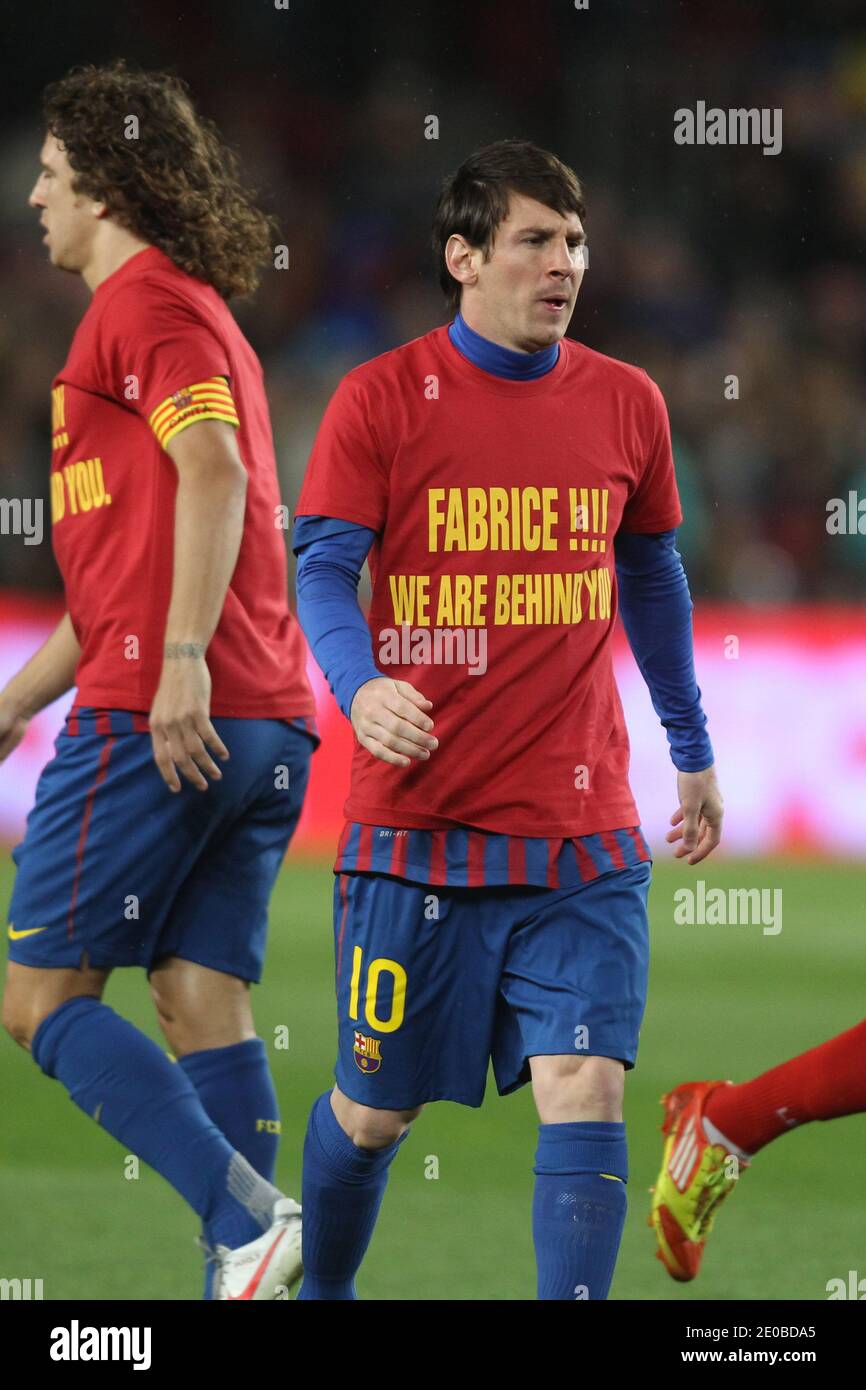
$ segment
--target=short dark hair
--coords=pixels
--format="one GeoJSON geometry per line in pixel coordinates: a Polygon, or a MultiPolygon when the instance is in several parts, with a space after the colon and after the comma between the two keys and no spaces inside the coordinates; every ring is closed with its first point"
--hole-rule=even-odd
{"type": "Polygon", "coordinates": [[[440,285],[454,313],[459,310],[462,287],[452,276],[445,263],[445,248],[451,235],[462,235],[471,246],[482,248],[485,258],[489,256],[497,229],[507,216],[511,191],[531,197],[561,214],[574,212],[583,220],[585,213],[584,193],[580,181],[572,169],[550,152],[529,141],[517,139],[505,139],[487,145],[470,155],[458,169],[443,181],[434,216],[432,238],[440,285]]]}

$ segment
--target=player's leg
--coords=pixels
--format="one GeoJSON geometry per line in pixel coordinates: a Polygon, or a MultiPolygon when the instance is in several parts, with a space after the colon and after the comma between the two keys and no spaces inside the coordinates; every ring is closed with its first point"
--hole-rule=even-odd
{"type": "Polygon", "coordinates": [[[84,971],[107,972],[117,965],[138,964],[150,932],[159,932],[164,900],[173,895],[196,835],[207,836],[208,817],[219,817],[221,803],[215,798],[206,809],[193,790],[176,798],[169,796],[153,763],[147,734],[134,733],[130,716],[114,728],[113,715],[78,719],[79,734],[61,733],[55,757],[42,775],[24,843],[14,851],[18,869],[10,912],[10,974],[5,1003],[7,1027],[45,1073],[61,1082],[75,1102],[129,1150],[159,1171],[220,1234],[220,1242],[230,1247],[243,1244],[252,1215],[259,1231],[269,1226],[271,1209],[281,1194],[258,1176],[209,1119],[190,1081],[156,1043],[102,1002],[99,981],[84,971]],[[44,982],[53,978],[67,982],[59,992],[44,982]],[[69,981],[80,973],[81,982],[69,996],[69,981]]]}
{"type": "MultiPolygon", "coordinates": [[[[231,750],[235,773],[244,768],[250,787],[242,799],[242,812],[216,835],[191,868],[155,944],[149,983],[160,1026],[177,1061],[194,1085],[206,1111],[235,1149],[269,1182],[274,1180],[281,1128],[278,1101],[264,1041],[256,1036],[249,985],[261,977],[266,944],[269,901],[301,810],[308,779],[312,740],[298,729],[276,720],[216,720],[214,725],[231,750]]],[[[207,1263],[204,1297],[210,1297],[213,1265],[207,1263]]],[[[206,1248],[214,1243],[213,1233],[205,1228],[202,1239],[206,1248]]]]}
{"type": "Polygon", "coordinates": [[[862,1061],[866,1040],[866,1021],[744,1083],[702,1081],[682,1083],[662,1098],[665,1109],[663,1129],[666,1136],[661,1168],[654,1188],[650,1222],[657,1234],[657,1255],[673,1278],[686,1282],[696,1277],[722,1200],[736,1188],[738,1178],[756,1152],[789,1130],[814,1120],[827,1120],[866,1111],[866,1070],[862,1061]]]}
{"type": "Polygon", "coordinates": [[[339,1042],[335,1089],[319,1097],[312,1108],[305,1143],[302,1199],[304,1272],[299,1299],[355,1299],[354,1280],[370,1240],[392,1162],[414,1116],[428,1099],[449,1099],[478,1106],[483,1098],[500,961],[492,944],[475,969],[466,956],[479,923],[468,895],[412,884],[374,874],[339,874],[334,886],[334,920],[339,1042]]]}
{"type": "Polygon", "coordinates": [[[248,981],[177,956],[164,956],[156,963],[149,976],[149,984],[160,1027],[175,1057],[180,1061],[197,1051],[216,1050],[239,1045],[256,1037],[248,981]]]}
{"type": "Polygon", "coordinates": [[[304,1145],[302,1203],[304,1214],[303,1245],[304,1278],[297,1299],[343,1301],[356,1299],[354,1281],[369,1244],[386,1188],[390,1165],[422,1106],[398,1110],[376,1109],[354,1102],[337,1087],[316,1099],[310,1114],[304,1145]]]}
{"type": "Polygon", "coordinates": [[[283,1195],[259,1177],[227,1141],[207,1115],[190,1081],[153,1041],[101,1001],[101,988],[109,971],[81,971],[82,981],[74,982],[72,969],[46,970],[9,961],[3,1008],[3,1025],[20,1046],[29,1051],[42,1071],[62,1084],[76,1105],[169,1181],[207,1223],[219,1232],[220,1243],[232,1248],[248,1242],[250,1221],[255,1220],[255,1235],[270,1226],[272,1207],[283,1195]]]}
{"type": "MultiPolygon", "coordinates": [[[[278,1101],[263,1040],[256,1036],[248,981],[175,956],[163,957],[150,974],[150,986],[159,1024],[175,1058],[194,1086],[206,1112],[234,1148],[239,1151],[266,1180],[274,1182],[280,1132],[278,1101]]],[[[204,1228],[201,1242],[206,1254],[204,1298],[213,1297],[215,1266],[211,1257],[213,1233],[204,1228]]],[[[252,1226],[248,1239],[256,1233],[252,1226]]]]}
{"type": "Polygon", "coordinates": [[[162,958],[150,974],[150,986],[160,1026],[177,1061],[194,1084],[206,1111],[232,1144],[270,1181],[274,1179],[280,1132],[278,1101],[264,1042],[256,1034],[251,1005],[249,981],[176,956],[162,958]]]}
{"type": "Polygon", "coordinates": [[[6,1032],[25,1050],[30,1051],[32,1038],[43,1019],[69,1001],[80,997],[101,1000],[110,971],[85,968],[44,968],[32,967],[10,960],[7,965],[2,1004],[2,1024],[6,1032]]]}
{"type": "Polygon", "coordinates": [[[539,1299],[603,1299],[608,1295],[626,1215],[627,1149],[622,1113],[624,1067],[620,1061],[602,1056],[542,1056],[529,1057],[534,1098],[540,1121],[534,1170],[533,1231],[537,1259],[539,1299]]]}
{"type": "Polygon", "coordinates": [[[538,1298],[547,1300],[604,1299],[608,1295],[626,1214],[627,1150],[622,1111],[624,1070],[633,1065],[645,1002],[648,950],[646,906],[650,875],[649,862],[638,862],[632,845],[622,842],[626,868],[603,873],[574,889],[552,891],[527,901],[520,924],[512,934],[502,980],[503,999],[493,1056],[498,1089],[507,1093],[531,1078],[540,1121],[534,1172],[533,1230],[538,1270],[538,1298]]]}
{"type": "Polygon", "coordinates": [[[814,1121],[824,1121],[866,1111],[866,1024],[865,1020],[838,1035],[743,1083],[719,1086],[709,1097],[704,1110],[704,1121],[709,1139],[748,1159],[789,1129],[814,1121]]]}
{"type": "Polygon", "coordinates": [[[374,876],[340,874],[334,885],[335,970],[340,1040],[335,1087],[317,1098],[310,1111],[304,1145],[302,1195],[304,1276],[298,1300],[349,1301],[357,1298],[354,1281],[370,1242],[387,1183],[389,1167],[421,1106],[401,1102],[416,1099],[413,1060],[411,1053],[412,1028],[406,1029],[407,981],[412,970],[414,920],[422,911],[423,889],[374,876]],[[381,991],[377,972],[370,995],[370,965],[376,971],[385,953],[378,948],[382,925],[393,917],[396,931],[387,948],[388,971],[381,991]],[[391,1061],[388,1045],[376,1033],[393,1033],[400,1050],[391,1061]],[[378,1001],[389,981],[392,996],[387,1010],[378,1001]],[[350,1073],[350,1066],[358,1071],[357,1081],[350,1073]]]}

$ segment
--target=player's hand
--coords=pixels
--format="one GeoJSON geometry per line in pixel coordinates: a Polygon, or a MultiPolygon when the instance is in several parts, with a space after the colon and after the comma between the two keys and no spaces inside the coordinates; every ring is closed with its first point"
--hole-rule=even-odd
{"type": "Polygon", "coordinates": [[[677,782],[680,806],[670,819],[675,828],[667,833],[666,838],[669,843],[678,843],[673,855],[679,859],[688,856],[687,863],[694,865],[706,858],[720,842],[723,816],[723,801],[718,785],[714,766],[698,772],[678,772],[677,782]]]}
{"type": "Polygon", "coordinates": [[[160,681],[152,707],[149,721],[154,758],[161,775],[171,791],[176,793],[181,791],[180,772],[197,790],[206,791],[209,785],[205,775],[219,781],[223,775],[210,754],[209,749],[222,760],[230,758],[210,719],[211,680],[204,656],[181,656],[165,658],[160,681]]]}
{"type": "Polygon", "coordinates": [[[0,762],[4,761],[14,750],[24,737],[29,721],[28,717],[22,715],[15,705],[0,693],[0,762]]]}
{"type": "Polygon", "coordinates": [[[427,760],[438,745],[438,740],[432,735],[433,723],[427,712],[433,703],[406,681],[382,677],[370,680],[361,685],[354,696],[350,712],[351,723],[360,744],[378,759],[404,768],[413,760],[427,760]]]}

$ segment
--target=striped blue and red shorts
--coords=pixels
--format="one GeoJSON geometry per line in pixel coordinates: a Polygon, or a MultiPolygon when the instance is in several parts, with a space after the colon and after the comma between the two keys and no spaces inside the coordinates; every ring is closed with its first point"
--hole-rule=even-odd
{"type": "Polygon", "coordinates": [[[341,838],[335,870],[334,922],[339,1041],[335,1075],[341,1090],[355,1101],[376,1108],[406,1110],[439,1098],[480,1106],[491,1061],[499,1093],[512,1092],[531,1078],[530,1058],[542,1055],[598,1055],[634,1066],[646,998],[648,959],[647,903],[652,857],[639,826],[567,839],[525,839],[460,827],[424,831],[347,823],[341,838]]]}
{"type": "Polygon", "coordinates": [[[182,780],[181,793],[170,793],[154,762],[147,715],[125,711],[73,709],[56,741],[55,755],[42,772],[23,841],[13,851],[17,872],[9,913],[9,957],[17,963],[43,968],[141,966],[149,970],[160,956],[176,955],[253,982],[261,977],[270,894],[300,813],[317,734],[310,720],[213,718],[212,722],[231,755],[220,767],[223,775],[203,793],[182,780]]]}

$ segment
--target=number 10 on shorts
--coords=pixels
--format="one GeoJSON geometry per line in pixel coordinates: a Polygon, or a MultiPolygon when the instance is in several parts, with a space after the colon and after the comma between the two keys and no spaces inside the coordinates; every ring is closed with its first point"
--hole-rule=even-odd
{"type": "MultiPolygon", "coordinates": [[[[406,970],[397,962],[387,958],[375,958],[366,968],[366,981],[364,1001],[364,1018],[369,1027],[383,1033],[391,1033],[399,1029],[404,1019],[407,979],[406,970]],[[390,1015],[386,1020],[379,1017],[377,1011],[377,1001],[380,979],[383,974],[389,974],[393,980],[393,987],[390,1015]]],[[[356,945],[354,949],[349,1002],[349,1017],[356,1022],[359,1018],[359,1002],[364,964],[362,947],[356,945]]]]}

